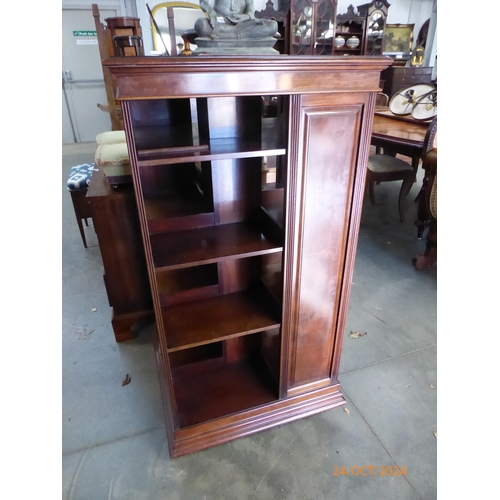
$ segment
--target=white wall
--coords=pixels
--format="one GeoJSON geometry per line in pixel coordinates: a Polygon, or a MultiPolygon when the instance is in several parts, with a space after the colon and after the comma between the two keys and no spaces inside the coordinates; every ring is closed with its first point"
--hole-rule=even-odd
{"type": "Polygon", "coordinates": [[[93,0],[95,1],[87,0],[62,0],[62,9],[66,9],[86,7],[91,8],[92,4],[97,4],[100,9],[111,8],[115,8],[119,10],[122,16],[137,17],[136,4],[136,0],[93,0]]]}

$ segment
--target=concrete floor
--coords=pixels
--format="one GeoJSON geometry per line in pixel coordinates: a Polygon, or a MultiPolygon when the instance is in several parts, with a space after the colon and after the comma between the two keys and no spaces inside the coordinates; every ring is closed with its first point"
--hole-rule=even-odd
{"type": "Polygon", "coordinates": [[[63,380],[62,436],[62,499],[76,500],[128,499],[175,500],[315,499],[370,500],[436,499],[437,495],[437,383],[436,379],[437,267],[421,273],[413,268],[411,258],[424,250],[425,243],[416,239],[415,216],[418,181],[406,201],[406,223],[399,222],[397,207],[398,183],[385,183],[375,187],[380,205],[373,206],[365,199],[339,379],[348,405],[171,461],[168,454],[156,365],[149,331],[145,331],[137,340],[116,344],[110,324],[110,311],[102,277],[102,263],[92,223],[86,230],[89,249],[82,245],[66,183],[70,166],[93,161],[95,144],[63,146],[62,190],[63,224],[62,256],[63,272],[62,372],[63,380]],[[381,477],[378,466],[406,469],[406,474],[381,477]],[[341,468],[371,466],[357,476],[358,468],[341,475],[341,468]],[[350,331],[368,332],[358,339],[349,338],[350,331]],[[127,373],[133,381],[124,387],[121,383],[127,373]]]}

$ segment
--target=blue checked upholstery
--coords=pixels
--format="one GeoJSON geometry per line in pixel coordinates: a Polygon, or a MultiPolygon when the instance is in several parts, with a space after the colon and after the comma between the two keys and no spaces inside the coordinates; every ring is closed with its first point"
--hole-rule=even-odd
{"type": "Polygon", "coordinates": [[[88,163],[75,166],[71,168],[69,177],[67,183],[68,191],[84,189],[88,188],[94,167],[95,163],[88,163]]]}

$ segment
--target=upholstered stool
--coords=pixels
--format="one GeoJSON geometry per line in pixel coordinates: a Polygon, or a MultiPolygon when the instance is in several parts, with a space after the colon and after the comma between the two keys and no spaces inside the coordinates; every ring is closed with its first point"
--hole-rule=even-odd
{"type": "Polygon", "coordinates": [[[87,245],[83,227],[82,220],[85,220],[86,227],[88,224],[88,219],[92,217],[91,207],[86,198],[88,188],[94,168],[94,163],[90,163],[86,164],[78,165],[71,168],[69,177],[67,182],[67,186],[70,193],[78,225],[85,249],[87,245]]]}

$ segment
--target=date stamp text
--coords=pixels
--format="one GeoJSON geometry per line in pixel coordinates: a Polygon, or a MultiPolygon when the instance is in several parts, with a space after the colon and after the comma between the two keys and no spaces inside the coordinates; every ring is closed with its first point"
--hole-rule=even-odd
{"type": "Polygon", "coordinates": [[[333,476],[351,475],[354,476],[395,476],[406,475],[406,466],[398,467],[400,466],[380,466],[366,465],[364,466],[333,466],[333,476]]]}

